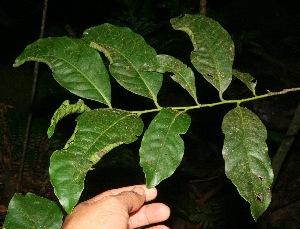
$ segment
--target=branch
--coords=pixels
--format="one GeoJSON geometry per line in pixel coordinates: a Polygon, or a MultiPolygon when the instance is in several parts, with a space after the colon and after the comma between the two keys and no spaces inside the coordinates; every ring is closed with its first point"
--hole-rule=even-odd
{"type": "MultiPolygon", "coordinates": [[[[26,126],[23,143],[22,148],[22,153],[19,172],[18,179],[18,186],[20,187],[15,188],[19,191],[17,192],[22,192],[22,180],[24,168],[24,165],[27,153],[27,148],[29,139],[29,135],[31,127],[33,114],[33,109],[35,101],[37,85],[39,66],[39,62],[36,62],[34,67],[33,80],[31,92],[30,102],[29,109],[26,126]]],[[[44,0],[44,5],[42,19],[39,38],[43,38],[44,37],[45,27],[46,16],[48,4],[48,0],[44,0]]]]}
{"type": "MultiPolygon", "coordinates": [[[[211,107],[220,105],[225,104],[234,104],[234,103],[238,104],[238,105],[242,103],[260,99],[269,97],[277,95],[281,95],[286,94],[292,92],[300,91],[300,87],[296,87],[298,88],[283,89],[282,91],[276,92],[272,92],[268,91],[268,93],[252,97],[238,100],[224,100],[219,102],[208,104],[201,104],[193,106],[185,107],[170,107],[171,109],[178,110],[186,110],[197,109],[205,107],[211,107]]],[[[139,115],[146,113],[156,112],[160,111],[163,107],[159,107],[159,108],[149,110],[139,111],[132,111],[132,113],[139,115]]]]}

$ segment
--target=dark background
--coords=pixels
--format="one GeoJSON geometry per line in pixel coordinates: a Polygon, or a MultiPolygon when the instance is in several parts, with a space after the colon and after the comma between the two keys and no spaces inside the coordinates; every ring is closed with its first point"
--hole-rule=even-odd
{"type": "MultiPolygon", "coordinates": [[[[235,188],[224,175],[224,165],[221,154],[223,136],[220,128],[223,115],[233,107],[225,106],[194,111],[190,114],[193,119],[191,127],[185,138],[186,149],[183,162],[173,176],[158,185],[159,195],[157,199],[171,205],[172,215],[167,224],[172,228],[208,228],[299,228],[300,198],[299,164],[300,136],[296,136],[273,191],[273,198],[270,207],[256,224],[252,219],[247,202],[240,198],[235,188]]],[[[258,94],[300,86],[300,15],[294,1],[264,0],[207,0],[207,15],[220,23],[231,35],[236,47],[234,67],[249,73],[258,80],[257,90],[258,94]]],[[[124,0],[103,1],[89,0],[49,0],[46,22],[45,37],[54,36],[80,37],[85,29],[106,22],[127,27],[144,36],[145,40],[159,52],[169,54],[187,62],[191,48],[188,37],[175,31],[169,25],[169,19],[185,13],[199,13],[199,1],[189,0],[144,1],[124,0]]],[[[39,36],[44,1],[36,0],[0,0],[0,125],[1,131],[0,152],[2,156],[6,154],[8,149],[12,156],[13,171],[17,174],[19,168],[32,84],[34,62],[27,63],[17,69],[12,67],[15,59],[27,45],[37,40],[39,36]]],[[[70,117],[58,126],[55,136],[49,140],[45,134],[54,110],[66,99],[76,102],[77,98],[58,86],[51,76],[51,72],[47,66],[41,64],[36,99],[33,109],[33,122],[31,130],[22,184],[24,193],[31,192],[55,200],[47,171],[49,157],[54,150],[61,148],[72,132],[74,125],[74,117],[70,117]]],[[[94,172],[88,174],[82,199],[86,199],[104,190],[144,182],[144,178],[138,163],[137,151],[139,142],[128,146],[120,147],[106,156],[94,172]]],[[[299,92],[248,103],[245,105],[259,116],[268,129],[268,143],[271,157],[275,154],[291,122],[300,99],[299,92]]],[[[0,205],[1,221],[5,218],[7,204],[15,191],[13,187],[15,180],[8,181],[4,166],[0,166],[0,205]]],[[[133,96],[117,85],[113,85],[113,103],[116,107],[124,109],[142,104],[149,104],[149,101],[133,96]]],[[[170,86],[160,91],[159,98],[164,106],[189,103],[187,96],[177,91],[176,85],[166,81],[170,86]]],[[[197,89],[200,102],[208,103],[218,100],[216,91],[199,76],[197,80],[197,89]]],[[[250,96],[248,90],[236,80],[225,93],[226,98],[250,96]]],[[[152,118],[144,116],[146,124],[152,118]]]]}

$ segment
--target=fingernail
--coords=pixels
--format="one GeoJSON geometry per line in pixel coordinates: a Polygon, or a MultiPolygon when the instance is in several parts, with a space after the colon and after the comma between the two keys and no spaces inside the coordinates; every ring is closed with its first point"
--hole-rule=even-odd
{"type": "Polygon", "coordinates": [[[137,187],[135,187],[131,190],[139,194],[140,195],[145,195],[145,192],[143,188],[137,187]]]}

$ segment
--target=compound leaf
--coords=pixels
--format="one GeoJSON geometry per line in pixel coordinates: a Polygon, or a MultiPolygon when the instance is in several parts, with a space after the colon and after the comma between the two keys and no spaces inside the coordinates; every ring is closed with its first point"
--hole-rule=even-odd
{"type": "Polygon", "coordinates": [[[153,48],[146,43],[143,37],[135,33],[128,28],[115,26],[107,23],[89,29],[84,32],[83,39],[91,44],[90,46],[104,53],[110,62],[109,70],[118,83],[128,90],[139,95],[153,99],[156,103],[157,99],[157,95],[162,85],[162,74],[155,72],[144,71],[144,65],[157,65],[156,52],[153,48]]]}
{"type": "Polygon", "coordinates": [[[159,184],[163,180],[172,175],[181,162],[184,152],[184,143],[179,134],[183,134],[187,131],[191,121],[189,116],[185,113],[168,108],[166,109],[162,109],[155,117],[150,124],[143,137],[140,150],[140,164],[145,174],[146,178],[147,187],[153,187],[159,184]]]}
{"type": "Polygon", "coordinates": [[[234,58],[234,44],[228,32],[218,23],[210,18],[199,15],[187,15],[171,19],[171,23],[174,29],[186,32],[189,36],[192,42],[194,49],[191,54],[191,61],[195,68],[202,74],[204,78],[218,90],[220,97],[230,84],[232,79],[232,66],[234,58]]]}
{"type": "Polygon", "coordinates": [[[65,88],[76,95],[103,103],[111,107],[110,100],[111,102],[111,88],[108,73],[98,52],[87,45],[81,40],[77,39],[73,39],[66,37],[56,37],[54,38],[50,38],[40,39],[26,47],[22,54],[16,59],[14,67],[18,67],[27,61],[37,61],[46,63],[51,69],[53,73],[53,76],[58,83],[65,88]]]}
{"type": "Polygon", "coordinates": [[[21,229],[34,228],[46,228],[60,229],[62,225],[63,220],[63,214],[59,207],[56,203],[44,198],[35,195],[31,193],[27,193],[26,196],[21,196],[23,195],[17,193],[13,197],[9,203],[7,215],[3,227],[4,229],[17,228],[21,229]]]}
{"type": "Polygon", "coordinates": [[[51,123],[49,127],[47,133],[49,139],[53,134],[55,129],[55,127],[59,120],[60,120],[68,115],[76,113],[82,113],[86,111],[90,111],[90,108],[84,104],[84,101],[80,100],[75,104],[70,104],[70,102],[69,100],[65,100],[61,105],[55,112],[52,118],[51,119],[51,123]]]}
{"type": "Polygon", "coordinates": [[[143,122],[138,116],[130,112],[114,109],[98,109],[94,110],[88,111],[77,117],[77,130],[75,135],[73,141],[69,142],[69,147],[61,150],[55,151],[51,157],[49,170],[51,182],[54,188],[55,193],[67,213],[70,213],[77,202],[84,187],[84,181],[86,174],[91,168],[96,163],[109,151],[121,144],[128,144],[136,140],[143,130],[143,122]]]}
{"type": "Polygon", "coordinates": [[[237,107],[226,114],[223,120],[222,127],[225,137],[222,153],[225,161],[225,172],[227,176],[233,183],[242,197],[249,202],[252,215],[255,220],[266,210],[271,200],[271,193],[270,189],[273,179],[273,173],[266,143],[267,133],[265,127],[258,117],[251,111],[245,108],[237,107]]]}

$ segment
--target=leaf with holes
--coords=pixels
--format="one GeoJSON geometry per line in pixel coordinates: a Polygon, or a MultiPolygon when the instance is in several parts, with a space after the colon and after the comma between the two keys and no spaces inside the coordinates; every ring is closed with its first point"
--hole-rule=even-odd
{"type": "Polygon", "coordinates": [[[257,220],[260,215],[266,210],[271,200],[271,194],[270,187],[273,181],[273,173],[266,143],[267,133],[265,127],[258,117],[251,111],[245,108],[237,107],[226,114],[223,120],[222,127],[225,137],[222,153],[225,161],[225,172],[227,176],[233,183],[242,197],[250,203],[251,212],[254,219],[257,220]]]}
{"type": "Polygon", "coordinates": [[[51,69],[53,73],[53,76],[59,84],[71,92],[81,97],[91,99],[105,104],[111,107],[111,88],[108,73],[98,52],[87,45],[82,41],[78,39],[73,39],[66,37],[58,37],[54,38],[50,38],[40,39],[26,47],[22,54],[15,61],[14,67],[18,67],[27,61],[37,61],[46,63],[51,69]]]}
{"type": "Polygon", "coordinates": [[[63,214],[59,207],[56,203],[44,198],[35,195],[31,193],[27,193],[26,196],[21,196],[23,195],[17,193],[13,197],[9,203],[7,215],[4,223],[3,228],[47,228],[60,229],[62,225],[63,220],[63,214]]]}
{"type": "Polygon", "coordinates": [[[143,122],[138,116],[130,112],[114,109],[98,109],[86,112],[85,112],[76,119],[78,128],[73,141],[69,143],[69,148],[55,151],[51,157],[49,170],[51,182],[54,188],[55,193],[67,213],[70,213],[77,202],[80,196],[84,186],[84,181],[86,174],[91,168],[96,163],[109,151],[121,144],[128,144],[135,141],[142,132],[143,130],[143,122]]]}
{"type": "Polygon", "coordinates": [[[232,78],[232,66],[234,58],[234,44],[228,32],[217,22],[207,17],[203,17],[199,15],[187,15],[171,19],[171,23],[174,29],[186,32],[189,36],[192,42],[194,49],[191,54],[191,60],[196,69],[202,74],[204,78],[218,90],[221,98],[223,93],[227,88],[231,82],[232,78]]]}
{"type": "Polygon", "coordinates": [[[184,143],[179,134],[184,134],[188,129],[191,121],[189,116],[186,113],[173,110],[169,108],[167,109],[162,109],[155,117],[150,124],[143,137],[140,150],[140,164],[142,167],[146,177],[147,187],[153,187],[159,184],[163,180],[172,175],[181,162],[184,152],[184,143]]]}
{"type": "Polygon", "coordinates": [[[153,48],[146,43],[143,37],[135,33],[128,28],[115,26],[108,24],[104,24],[85,30],[83,38],[85,41],[89,42],[90,46],[104,53],[110,62],[109,70],[118,83],[128,90],[139,95],[153,99],[156,103],[157,99],[157,95],[162,85],[162,74],[155,72],[144,71],[144,65],[157,65],[156,52],[153,48]]]}

